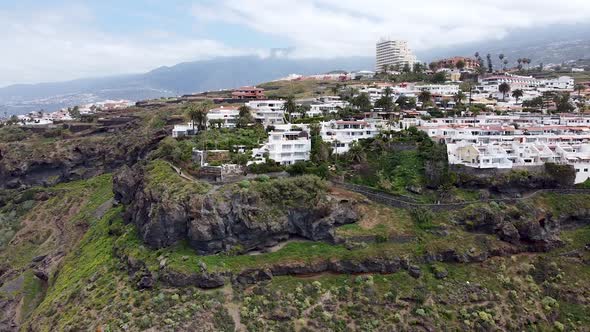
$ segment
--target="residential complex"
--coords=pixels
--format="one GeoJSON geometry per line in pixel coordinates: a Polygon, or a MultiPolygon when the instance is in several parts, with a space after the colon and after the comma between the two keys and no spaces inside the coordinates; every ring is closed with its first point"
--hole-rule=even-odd
{"type": "Polygon", "coordinates": [[[222,107],[212,109],[208,111],[207,116],[207,125],[218,125],[223,128],[235,128],[238,120],[239,115],[239,111],[238,107],[228,107],[220,106],[222,107]]]}
{"type": "Polygon", "coordinates": [[[266,126],[281,124],[285,123],[283,107],[286,101],[280,100],[262,100],[260,101],[250,101],[245,104],[252,110],[254,118],[257,122],[261,123],[266,126]]]}
{"type": "Polygon", "coordinates": [[[525,168],[529,166],[538,166],[547,163],[569,164],[575,168],[576,176],[575,183],[581,183],[590,178],[590,117],[571,114],[564,114],[557,116],[550,116],[523,114],[515,114],[506,116],[482,116],[474,118],[457,118],[435,119],[421,123],[419,128],[427,133],[433,140],[446,143],[449,163],[458,164],[481,169],[490,168],[525,168]]]}
{"type": "Polygon", "coordinates": [[[331,144],[333,148],[333,152],[339,154],[345,153],[349,151],[351,146],[360,139],[374,138],[380,131],[374,122],[370,122],[366,120],[360,121],[352,121],[334,120],[327,122],[322,122],[320,131],[322,140],[331,144]]]}
{"type": "Polygon", "coordinates": [[[412,66],[418,61],[408,46],[407,41],[401,40],[394,40],[383,38],[376,43],[376,72],[382,72],[394,68],[401,69],[406,65],[412,66]]]}
{"type": "Polygon", "coordinates": [[[509,84],[512,90],[520,89],[525,90],[531,90],[536,89],[544,91],[554,90],[573,91],[574,87],[574,78],[567,76],[563,76],[558,78],[548,79],[539,79],[532,77],[507,74],[502,75],[495,75],[482,78],[479,82],[480,84],[475,89],[484,92],[494,93],[499,91],[499,86],[504,83],[509,84]]]}
{"type": "Polygon", "coordinates": [[[311,144],[311,140],[308,131],[300,127],[289,125],[278,125],[273,131],[269,132],[269,137],[268,142],[258,149],[253,150],[253,156],[256,162],[263,162],[265,156],[279,164],[284,165],[290,165],[299,162],[310,160],[311,144]]]}

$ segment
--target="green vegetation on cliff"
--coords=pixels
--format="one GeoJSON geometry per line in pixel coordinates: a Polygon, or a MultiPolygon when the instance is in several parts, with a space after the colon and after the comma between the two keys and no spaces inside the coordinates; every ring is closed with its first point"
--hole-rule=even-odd
{"type": "Polygon", "coordinates": [[[145,169],[147,182],[146,182],[149,187],[157,192],[159,192],[168,197],[181,200],[206,193],[211,188],[206,182],[192,181],[184,179],[174,170],[170,164],[162,160],[154,160],[149,163],[145,169]]]}
{"type": "MultiPolygon", "coordinates": [[[[163,272],[162,268],[186,274],[201,273],[204,266],[208,272],[240,273],[246,269],[298,264],[309,266],[324,261],[354,263],[373,258],[389,259],[399,257],[412,263],[416,257],[452,250],[459,255],[477,257],[480,253],[512,247],[493,235],[465,231],[459,226],[463,213],[447,212],[430,216],[431,227],[425,228],[411,212],[366,203],[361,210],[363,217],[357,224],[344,226],[336,232],[347,241],[339,245],[307,241],[292,241],[267,253],[247,255],[224,254],[205,256],[198,255],[184,243],[165,249],[151,250],[142,243],[134,226],[123,224],[120,206],[96,213],[110,197],[110,175],[48,188],[55,196],[34,206],[29,213],[37,215],[55,205],[57,215],[66,210],[61,201],[75,202],[79,196],[82,203],[68,219],[89,229],[71,250],[45,287],[28,271],[24,277],[24,329],[38,331],[100,329],[105,331],[154,329],[165,331],[182,330],[233,331],[236,326],[250,331],[269,330],[365,330],[369,331],[449,328],[469,330],[483,329],[532,330],[566,329],[581,330],[589,324],[590,287],[586,281],[590,278],[589,253],[582,248],[590,242],[590,226],[569,229],[563,233],[565,247],[554,252],[489,258],[479,263],[418,262],[419,275],[413,277],[405,270],[390,274],[283,276],[251,286],[228,285],[221,291],[205,291],[191,287],[174,287],[157,281],[152,288],[139,290],[137,282],[142,275],[129,271],[129,261],[142,262],[153,276],[163,272]]],[[[310,192],[328,190],[324,182],[312,177],[252,181],[247,185],[235,184],[224,190],[236,190],[264,196],[269,204],[290,204],[289,199],[311,203],[316,199],[310,192]]],[[[565,215],[590,208],[588,196],[544,194],[525,201],[559,215],[565,215]]],[[[165,162],[154,162],[146,174],[159,189],[186,183],[165,162]]],[[[472,209],[487,207],[511,215],[529,206],[489,203],[472,209]]],[[[355,199],[355,193],[332,193],[336,195],[353,195],[347,199],[355,199]]]]}

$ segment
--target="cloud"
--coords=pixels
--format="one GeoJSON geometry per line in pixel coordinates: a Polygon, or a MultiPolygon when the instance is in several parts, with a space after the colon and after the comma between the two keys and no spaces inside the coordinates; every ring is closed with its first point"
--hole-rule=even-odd
{"type": "Polygon", "coordinates": [[[263,33],[285,38],[297,48],[293,56],[318,56],[329,57],[341,55],[373,55],[375,41],[382,35],[409,40],[415,51],[503,37],[512,29],[532,27],[558,23],[577,23],[587,21],[590,17],[590,0],[571,0],[559,3],[553,0],[449,0],[442,2],[438,0],[421,0],[410,2],[403,2],[387,0],[301,0],[295,1],[259,0],[220,0],[195,5],[192,11],[197,20],[221,22],[244,25],[263,33]]]}
{"type": "Polygon", "coordinates": [[[221,42],[207,39],[189,39],[185,37],[179,37],[169,31],[149,30],[137,35],[117,35],[106,33],[96,27],[92,12],[81,6],[69,6],[65,8],[28,12],[0,11],[2,51],[0,53],[0,86],[16,83],[68,80],[78,78],[105,76],[116,74],[143,72],[164,65],[172,65],[181,62],[227,55],[252,54],[258,50],[236,49],[225,45],[221,42]]]}
{"type": "MultiPolygon", "coordinates": [[[[0,4],[0,39],[2,43],[0,54],[0,86],[17,83],[52,81],[146,71],[160,66],[220,56],[254,54],[267,56],[271,49],[288,47],[288,52],[274,52],[292,57],[325,57],[364,55],[373,56],[375,41],[383,36],[409,40],[412,48],[416,51],[504,37],[513,29],[542,26],[558,23],[574,23],[587,22],[590,17],[590,0],[570,0],[561,3],[554,0],[420,0],[405,2],[382,0],[194,0],[162,6],[168,10],[172,5],[176,11],[156,10],[149,6],[118,15],[116,19],[130,20],[116,23],[126,31],[114,32],[102,25],[97,15],[108,15],[90,7],[68,1],[60,7],[54,5],[49,9],[35,3],[27,8],[4,10],[0,4]],[[244,40],[256,40],[267,49],[231,45],[237,43],[244,45],[244,40]],[[219,29],[222,40],[206,37],[209,29],[219,29]],[[138,16],[147,15],[140,23],[133,20],[138,16]],[[176,21],[190,24],[188,28],[182,24],[175,26],[176,21]],[[282,45],[271,44],[278,39],[282,45]],[[191,37],[191,33],[205,37],[191,37]],[[223,30],[227,23],[231,28],[223,30]]],[[[162,7],[160,1],[152,2],[162,7]]]]}

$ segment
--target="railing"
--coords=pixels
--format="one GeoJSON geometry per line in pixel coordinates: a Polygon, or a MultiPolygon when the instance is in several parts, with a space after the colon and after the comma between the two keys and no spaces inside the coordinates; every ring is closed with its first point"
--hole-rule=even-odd
{"type": "Polygon", "coordinates": [[[416,208],[427,208],[435,211],[452,210],[458,210],[473,204],[479,203],[502,202],[515,202],[532,198],[543,193],[574,194],[590,194],[590,189],[541,189],[521,197],[509,198],[487,199],[454,203],[417,203],[414,199],[407,196],[401,196],[389,194],[370,187],[337,181],[331,181],[334,185],[363,195],[375,202],[398,208],[403,208],[407,209],[416,208]]]}

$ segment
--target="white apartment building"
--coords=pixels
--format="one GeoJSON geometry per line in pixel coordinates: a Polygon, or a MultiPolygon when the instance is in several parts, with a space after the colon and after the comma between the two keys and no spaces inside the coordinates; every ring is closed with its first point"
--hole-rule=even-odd
{"type": "Polygon", "coordinates": [[[197,128],[191,123],[189,123],[185,125],[175,125],[172,131],[172,137],[177,138],[188,136],[196,135],[197,131],[197,128]]]}
{"type": "Polygon", "coordinates": [[[269,132],[268,142],[260,148],[253,151],[253,156],[256,162],[264,162],[264,154],[268,154],[268,158],[282,165],[291,165],[300,162],[310,160],[311,142],[308,131],[303,129],[299,129],[294,126],[287,130],[283,130],[282,128],[269,132]]]}
{"type": "Polygon", "coordinates": [[[348,102],[340,101],[335,101],[337,102],[332,102],[314,103],[310,105],[310,110],[305,113],[309,117],[323,116],[324,114],[331,113],[336,113],[348,106],[348,102]]]}
{"type": "Polygon", "coordinates": [[[531,76],[522,76],[506,74],[504,75],[498,75],[485,77],[480,80],[480,85],[476,86],[475,89],[481,92],[488,93],[499,93],[499,87],[502,83],[506,83],[510,85],[512,91],[517,89],[526,90],[534,90],[539,89],[545,91],[573,91],[575,83],[573,78],[568,76],[563,76],[553,79],[537,79],[531,76]]]}
{"type": "Polygon", "coordinates": [[[404,67],[407,63],[411,67],[418,61],[408,46],[407,41],[401,40],[393,40],[386,38],[381,38],[376,45],[376,72],[383,72],[386,66],[393,66],[400,69],[404,67]]]}
{"type": "Polygon", "coordinates": [[[348,152],[352,144],[360,139],[365,139],[375,137],[380,131],[376,123],[367,121],[348,121],[335,120],[327,122],[322,122],[320,132],[323,141],[330,143],[333,148],[333,152],[337,154],[342,154],[348,152]]]}
{"type": "Polygon", "coordinates": [[[426,85],[416,85],[415,88],[418,91],[427,91],[434,95],[450,96],[458,94],[459,90],[459,85],[455,84],[450,84],[446,85],[442,84],[430,84],[426,85]]]}
{"type": "Polygon", "coordinates": [[[541,80],[541,88],[547,89],[548,90],[560,90],[573,91],[575,86],[575,81],[572,77],[566,76],[561,76],[561,77],[554,79],[547,79],[541,80]]]}
{"type": "Polygon", "coordinates": [[[285,101],[279,100],[253,100],[246,103],[246,106],[250,107],[252,111],[253,116],[256,121],[262,123],[265,127],[278,124],[284,124],[284,113],[283,106],[285,103],[285,101]]]}
{"type": "Polygon", "coordinates": [[[372,104],[373,103],[374,103],[383,96],[384,90],[384,88],[378,87],[364,86],[359,89],[359,94],[363,93],[367,94],[372,104]]]}
{"type": "Polygon", "coordinates": [[[584,144],[558,145],[555,150],[556,153],[563,162],[574,166],[576,173],[575,183],[582,183],[590,178],[590,146],[589,142],[584,144]]]}
{"type": "Polygon", "coordinates": [[[239,109],[236,107],[227,107],[221,106],[221,107],[209,110],[207,114],[207,126],[210,126],[212,121],[221,121],[221,128],[235,128],[239,117],[239,109]]]}
{"type": "Polygon", "coordinates": [[[433,140],[446,143],[449,163],[454,164],[462,164],[470,167],[481,168],[510,168],[542,165],[546,163],[554,163],[572,165],[576,172],[575,183],[581,183],[590,178],[590,117],[566,114],[549,116],[518,114],[501,116],[482,116],[475,118],[457,118],[435,119],[422,122],[419,128],[427,133],[433,140]]]}

